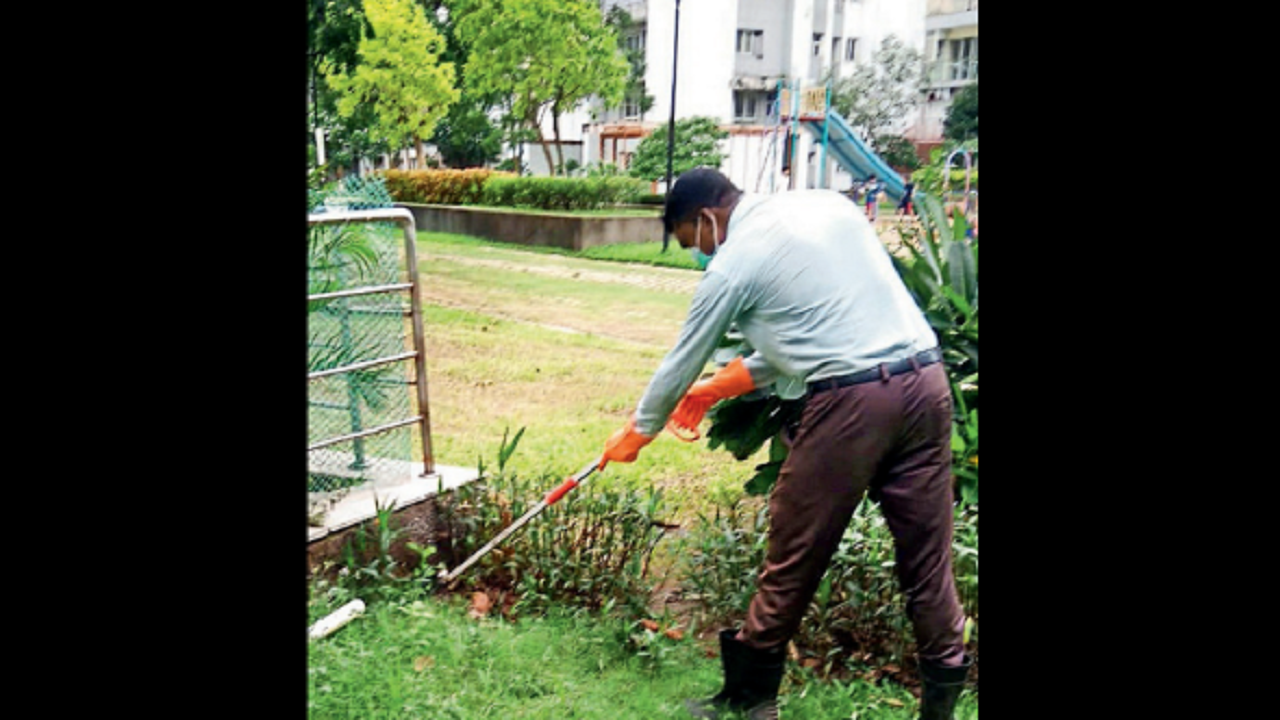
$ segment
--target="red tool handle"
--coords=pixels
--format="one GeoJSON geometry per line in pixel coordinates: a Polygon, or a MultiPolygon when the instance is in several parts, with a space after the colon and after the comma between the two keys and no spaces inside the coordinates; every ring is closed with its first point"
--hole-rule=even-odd
{"type": "Polygon", "coordinates": [[[586,466],[576,474],[566,479],[564,483],[554,489],[543,498],[546,505],[551,505],[560,500],[563,496],[576,487],[596,470],[600,461],[598,458],[596,461],[586,466]]]}
{"type": "Polygon", "coordinates": [[[578,482],[574,478],[570,477],[562,484],[546,495],[544,499],[547,505],[552,505],[562,498],[566,494],[577,486],[578,482]]]}

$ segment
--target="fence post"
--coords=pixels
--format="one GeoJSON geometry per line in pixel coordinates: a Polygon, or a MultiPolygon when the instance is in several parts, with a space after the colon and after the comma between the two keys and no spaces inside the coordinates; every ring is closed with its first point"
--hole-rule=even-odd
{"type": "Polygon", "coordinates": [[[415,365],[418,412],[421,417],[420,428],[424,469],[424,476],[434,473],[434,462],[430,436],[430,420],[428,400],[425,343],[421,305],[420,283],[416,255],[416,221],[413,215],[406,210],[408,217],[407,221],[402,221],[406,245],[406,260],[408,279],[410,286],[410,310],[414,347],[417,352],[415,359],[415,365]]]}

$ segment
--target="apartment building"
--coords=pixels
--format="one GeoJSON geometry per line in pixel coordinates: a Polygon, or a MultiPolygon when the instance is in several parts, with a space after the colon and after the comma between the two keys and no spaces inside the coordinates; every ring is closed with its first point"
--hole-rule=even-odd
{"type": "Polygon", "coordinates": [[[911,137],[923,151],[942,142],[943,125],[951,100],[960,89],[977,81],[978,73],[978,0],[927,0],[925,24],[926,30],[925,51],[932,70],[927,99],[921,106],[919,118],[913,125],[911,137]]]}
{"type": "MultiPolygon", "coordinates": [[[[714,116],[731,135],[723,144],[727,157],[721,169],[740,187],[763,193],[787,187],[791,180],[780,171],[786,130],[779,122],[776,103],[779,82],[799,79],[806,85],[818,85],[828,69],[843,77],[858,63],[867,62],[884,37],[892,34],[922,53],[952,52],[951,46],[928,48],[927,10],[935,5],[966,4],[966,0],[682,0],[679,5],[679,42],[674,100],[676,117],[714,116]]],[[[643,114],[635,104],[609,110],[586,105],[572,117],[563,119],[560,127],[581,129],[566,139],[580,141],[583,164],[605,161],[625,167],[640,140],[666,122],[671,111],[673,46],[676,32],[676,0],[602,0],[602,10],[621,5],[637,23],[625,42],[644,50],[646,91],[655,99],[652,108],[643,114]]],[[[795,187],[847,187],[853,181],[831,163],[822,171],[820,145],[809,133],[800,132],[793,171],[795,187]]],[[[935,36],[950,43],[952,27],[939,24],[935,36]]],[[[936,115],[907,119],[904,132],[936,115]]],[[[925,138],[927,127],[915,129],[914,135],[925,138]]],[[[976,64],[976,31],[971,50],[976,64]]],[[[971,0],[973,11],[976,30],[976,0],[971,0]]]]}

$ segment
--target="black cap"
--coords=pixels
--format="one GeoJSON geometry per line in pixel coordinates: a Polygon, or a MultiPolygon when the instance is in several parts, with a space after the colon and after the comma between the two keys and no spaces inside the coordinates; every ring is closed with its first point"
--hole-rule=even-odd
{"type": "Polygon", "coordinates": [[[667,233],[673,232],[675,225],[688,219],[704,207],[720,207],[729,196],[735,196],[739,191],[727,177],[714,168],[700,167],[685,172],[677,178],[667,193],[663,218],[664,227],[667,233]]]}

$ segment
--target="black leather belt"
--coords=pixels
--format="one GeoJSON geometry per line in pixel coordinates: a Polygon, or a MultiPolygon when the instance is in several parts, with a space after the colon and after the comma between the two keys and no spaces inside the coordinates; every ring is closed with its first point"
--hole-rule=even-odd
{"type": "Polygon", "coordinates": [[[936,347],[921,352],[908,358],[881,364],[876,367],[854,373],[819,380],[808,383],[809,394],[813,394],[841,387],[878,380],[887,381],[890,377],[940,362],[942,358],[941,350],[936,347]]]}

